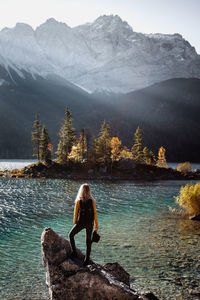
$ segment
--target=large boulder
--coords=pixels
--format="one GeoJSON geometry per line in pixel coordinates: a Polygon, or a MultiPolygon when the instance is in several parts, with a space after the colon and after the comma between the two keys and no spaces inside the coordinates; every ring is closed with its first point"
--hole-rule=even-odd
{"type": "Polygon", "coordinates": [[[130,275],[117,263],[112,264],[110,263],[104,266],[104,267],[90,260],[89,266],[84,267],[83,264],[84,254],[77,248],[78,257],[74,258],[71,257],[71,249],[69,241],[68,241],[59,235],[50,228],[47,228],[43,231],[41,239],[43,263],[46,273],[46,283],[49,289],[50,300],[76,300],[80,299],[85,300],[107,300],[105,299],[114,300],[132,300],[136,299],[145,300],[150,299],[154,300],[158,299],[150,292],[139,293],[130,288],[130,275]]]}

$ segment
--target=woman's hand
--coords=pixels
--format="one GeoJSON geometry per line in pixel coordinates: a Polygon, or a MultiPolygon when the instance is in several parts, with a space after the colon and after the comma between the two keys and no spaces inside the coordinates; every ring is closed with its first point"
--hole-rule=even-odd
{"type": "Polygon", "coordinates": [[[98,229],[98,226],[95,226],[95,230],[97,233],[98,229]]]}

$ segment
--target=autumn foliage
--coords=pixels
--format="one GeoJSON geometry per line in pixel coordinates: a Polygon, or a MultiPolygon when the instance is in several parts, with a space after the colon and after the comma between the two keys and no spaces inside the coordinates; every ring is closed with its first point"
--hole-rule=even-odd
{"type": "Polygon", "coordinates": [[[184,173],[191,172],[192,171],[192,167],[190,162],[186,162],[178,164],[177,169],[177,171],[184,173]]]}
{"type": "Polygon", "coordinates": [[[183,208],[190,214],[200,214],[200,183],[198,183],[194,185],[188,184],[183,187],[181,187],[179,194],[175,199],[178,204],[183,208]]]}
{"type": "MultiPolygon", "coordinates": [[[[68,107],[66,107],[64,118],[59,133],[59,139],[56,154],[56,162],[63,165],[68,165],[72,162],[81,164],[86,162],[90,162],[94,165],[98,165],[112,168],[116,163],[118,161],[122,159],[127,159],[132,160],[136,163],[152,165],[156,165],[156,159],[154,153],[147,147],[143,145],[142,129],[138,126],[133,136],[133,144],[131,149],[121,143],[123,142],[116,136],[112,137],[112,130],[109,124],[104,120],[97,136],[92,136],[88,128],[82,128],[79,137],[77,137],[75,129],[73,126],[73,119],[68,107]]],[[[41,124],[38,118],[38,114],[37,113],[33,126],[32,138],[34,155],[37,156],[38,160],[47,161],[51,160],[51,156],[53,148],[49,138],[47,128],[43,125],[42,134],[40,132],[41,128],[41,124]]],[[[160,147],[158,155],[158,159],[157,166],[167,167],[165,155],[165,147],[160,147]]]]}

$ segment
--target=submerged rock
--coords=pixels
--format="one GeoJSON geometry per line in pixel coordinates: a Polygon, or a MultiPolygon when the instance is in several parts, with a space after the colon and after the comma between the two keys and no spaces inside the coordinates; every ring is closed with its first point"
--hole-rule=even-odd
{"type": "Polygon", "coordinates": [[[46,283],[49,289],[50,300],[76,300],[80,299],[85,300],[104,300],[109,299],[122,300],[132,300],[136,299],[141,300],[145,300],[150,299],[155,300],[158,298],[150,292],[139,293],[130,288],[130,275],[117,263],[111,264],[113,263],[106,264],[104,267],[90,260],[89,265],[85,267],[83,265],[84,256],[81,251],[77,249],[78,256],[75,258],[70,257],[71,255],[71,249],[69,241],[68,241],[59,235],[50,228],[47,228],[43,231],[41,239],[43,263],[46,273],[46,283]]]}

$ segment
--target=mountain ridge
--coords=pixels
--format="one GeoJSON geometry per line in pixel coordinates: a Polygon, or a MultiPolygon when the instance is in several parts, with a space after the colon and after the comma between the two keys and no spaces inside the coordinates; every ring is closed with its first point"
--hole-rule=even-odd
{"type": "Polygon", "coordinates": [[[118,16],[108,15],[98,17],[94,22],[88,23],[74,27],[69,27],[66,23],[59,22],[52,18],[43,23],[34,30],[30,25],[18,22],[14,28],[5,28],[0,31],[0,65],[8,69],[13,69],[21,76],[23,76],[23,71],[28,72],[34,77],[38,75],[44,78],[50,74],[55,74],[60,76],[67,80],[92,92],[101,90],[118,93],[125,93],[145,87],[154,83],[172,78],[181,77],[186,78],[195,77],[200,78],[200,57],[197,53],[194,47],[179,34],[146,34],[135,32],[129,24],[118,16]]]}

